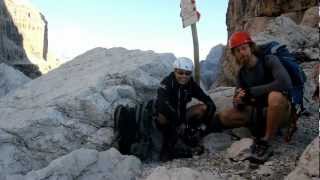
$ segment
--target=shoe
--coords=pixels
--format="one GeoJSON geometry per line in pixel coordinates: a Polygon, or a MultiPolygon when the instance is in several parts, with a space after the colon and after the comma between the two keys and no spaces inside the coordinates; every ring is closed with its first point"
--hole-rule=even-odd
{"type": "Polygon", "coordinates": [[[273,155],[273,151],[271,147],[270,146],[267,141],[261,140],[256,140],[252,146],[250,147],[251,153],[248,159],[251,163],[259,164],[263,164],[265,162],[273,155]]]}

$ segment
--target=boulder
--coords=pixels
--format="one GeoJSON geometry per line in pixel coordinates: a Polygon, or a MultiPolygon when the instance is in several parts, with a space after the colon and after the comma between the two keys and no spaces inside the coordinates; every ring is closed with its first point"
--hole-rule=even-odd
{"type": "Polygon", "coordinates": [[[16,175],[8,176],[7,180],[53,180],[57,179],[70,180],[78,179],[76,180],[86,180],[90,179],[99,180],[131,180],[141,173],[141,164],[140,160],[133,156],[123,156],[115,149],[113,148],[107,151],[99,152],[95,150],[85,149],[79,149],[72,152],[66,155],[54,160],[46,167],[42,169],[35,171],[30,171],[26,176],[20,175],[16,175]]]}
{"type": "Polygon", "coordinates": [[[319,24],[320,17],[319,16],[319,6],[315,6],[310,8],[305,12],[305,13],[302,20],[301,25],[306,26],[312,27],[314,28],[318,28],[319,24]]]}
{"type": "Polygon", "coordinates": [[[29,78],[22,73],[7,65],[3,63],[1,63],[0,66],[0,97],[5,95],[9,93],[10,92],[12,92],[17,88],[30,81],[30,78],[29,78]]]}
{"type": "Polygon", "coordinates": [[[233,160],[234,161],[242,161],[249,157],[250,153],[250,148],[253,143],[253,140],[250,138],[244,138],[239,141],[234,142],[227,150],[227,156],[228,158],[233,160]]]}
{"type": "Polygon", "coordinates": [[[285,179],[286,180],[311,180],[315,177],[319,177],[320,176],[319,171],[319,137],[316,137],[311,143],[305,150],[301,156],[299,160],[298,165],[285,179]]]}
{"type": "Polygon", "coordinates": [[[96,48],[80,56],[45,75],[34,80],[9,95],[2,98],[0,102],[0,170],[1,174],[22,174],[45,167],[54,159],[80,148],[90,148],[100,150],[108,149],[113,139],[113,122],[112,118],[115,107],[120,104],[127,104],[131,105],[155,97],[160,81],[172,71],[172,63],[176,58],[171,54],[157,54],[151,51],[129,50],[122,48],[114,48],[110,49],[96,48]]]}

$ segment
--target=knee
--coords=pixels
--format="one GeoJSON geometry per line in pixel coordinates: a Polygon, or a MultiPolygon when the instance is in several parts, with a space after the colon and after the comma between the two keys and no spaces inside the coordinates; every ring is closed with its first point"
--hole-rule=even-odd
{"type": "Polygon", "coordinates": [[[288,101],[287,97],[284,96],[281,92],[277,92],[273,91],[274,92],[269,93],[268,98],[268,107],[277,108],[287,107],[288,105],[288,101]]]}

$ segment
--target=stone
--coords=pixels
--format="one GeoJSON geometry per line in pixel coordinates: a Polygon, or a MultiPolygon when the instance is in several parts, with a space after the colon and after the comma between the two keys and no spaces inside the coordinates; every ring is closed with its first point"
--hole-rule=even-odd
{"type": "Polygon", "coordinates": [[[250,148],[253,143],[253,140],[250,138],[244,138],[239,141],[234,142],[227,150],[227,156],[228,158],[233,160],[234,161],[242,161],[249,157],[250,153],[250,148]]]}
{"type": "Polygon", "coordinates": [[[220,177],[209,172],[201,172],[188,168],[182,167],[184,168],[178,168],[168,169],[164,167],[161,166],[161,167],[156,168],[147,178],[146,180],[169,180],[173,179],[178,180],[223,180],[220,177]]]}
{"type": "Polygon", "coordinates": [[[38,170],[34,170],[25,175],[13,175],[7,176],[7,180],[50,180],[58,179],[69,180],[85,180],[89,179],[102,180],[108,179],[109,180],[129,180],[133,179],[141,173],[141,163],[139,159],[133,156],[123,156],[115,149],[113,148],[107,151],[99,152],[95,150],[85,149],[79,149],[72,152],[66,155],[54,160],[46,167],[42,169],[38,170]]]}
{"type": "Polygon", "coordinates": [[[319,137],[316,137],[311,143],[305,150],[301,156],[299,160],[298,165],[285,179],[288,180],[295,179],[293,180],[298,179],[298,177],[302,180],[308,180],[313,178],[311,177],[319,177],[319,137]]]}
{"type": "Polygon", "coordinates": [[[30,81],[30,78],[29,78],[22,73],[7,65],[3,63],[1,63],[0,66],[0,98],[10,92],[12,92],[17,88],[30,81]]]}
{"type": "Polygon", "coordinates": [[[320,17],[319,16],[319,6],[315,6],[310,8],[305,12],[305,13],[302,20],[300,24],[304,26],[312,27],[314,28],[318,28],[319,26],[320,17]]]}

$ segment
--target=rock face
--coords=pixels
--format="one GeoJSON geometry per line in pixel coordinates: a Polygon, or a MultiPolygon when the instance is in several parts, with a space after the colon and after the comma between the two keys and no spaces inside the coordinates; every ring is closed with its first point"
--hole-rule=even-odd
{"type": "Polygon", "coordinates": [[[0,98],[5,95],[9,93],[11,90],[11,92],[13,91],[20,86],[30,81],[31,80],[22,73],[3,63],[1,63],[0,66],[0,98]]]}
{"type": "Polygon", "coordinates": [[[220,63],[220,59],[222,56],[225,46],[221,45],[217,45],[211,49],[206,59],[200,62],[201,75],[201,79],[207,89],[209,89],[212,84],[215,80],[217,76],[218,70],[221,68],[220,63]]]}
{"type": "Polygon", "coordinates": [[[44,16],[33,7],[31,5],[18,0],[5,0],[0,2],[0,21],[2,22],[0,25],[0,57],[1,55],[0,61],[13,66],[20,66],[20,70],[29,76],[28,71],[35,72],[38,67],[41,72],[45,73],[59,65],[59,61],[52,56],[48,56],[48,33],[47,22],[44,16]]]}
{"type": "MultiPolygon", "coordinates": [[[[288,39],[292,37],[302,37],[303,40],[297,44],[287,44],[290,46],[295,45],[299,47],[290,50],[294,52],[301,52],[300,48],[304,46],[301,42],[307,42],[313,44],[318,43],[319,39],[318,27],[319,19],[319,11],[318,2],[315,0],[298,0],[294,1],[280,0],[260,1],[240,0],[230,0],[228,5],[227,18],[228,38],[234,31],[248,31],[253,36],[257,37],[262,32],[269,35],[273,39],[282,41],[283,38],[288,39]],[[301,31],[303,31],[304,36],[301,36],[301,31]],[[282,16],[282,20],[278,20],[280,16],[282,16]],[[284,17],[290,18],[284,21],[284,17]],[[310,32],[310,28],[313,28],[312,33],[310,32]],[[295,28],[291,29],[293,26],[294,23],[295,28]],[[278,28],[273,29],[274,27],[278,28]]],[[[235,75],[238,70],[238,68],[233,59],[228,48],[225,49],[222,60],[222,71],[219,76],[215,86],[224,85],[233,85],[235,81],[235,75]]],[[[311,59],[317,60],[314,56],[310,56],[311,59]]],[[[319,49],[318,45],[312,48],[319,49]]]]}
{"type": "Polygon", "coordinates": [[[131,51],[121,48],[106,49],[96,48],[80,56],[45,75],[34,80],[25,85],[23,89],[19,89],[1,99],[0,104],[0,171],[2,175],[19,174],[25,174],[30,171],[45,167],[53,160],[72,151],[83,147],[101,150],[109,148],[113,137],[113,124],[112,117],[113,109],[119,104],[134,103],[154,97],[161,79],[168,75],[172,69],[172,63],[176,58],[171,54],[156,54],[151,51],[144,52],[137,50],[131,51]]]}
{"type": "MultiPolygon", "coordinates": [[[[229,3],[227,13],[227,24],[229,36],[236,31],[243,30],[248,31],[252,34],[263,31],[266,27],[268,20],[274,19],[276,17],[283,15],[290,17],[294,21],[299,25],[303,20],[305,15],[308,16],[313,15],[314,22],[319,18],[317,14],[311,13],[307,10],[318,7],[318,4],[317,0],[297,0],[293,1],[281,0],[274,0],[264,1],[262,0],[258,1],[242,0],[230,0],[229,3]]],[[[313,27],[317,27],[317,24],[311,23],[313,27]]],[[[315,10],[309,10],[313,12],[315,10]]]]}

